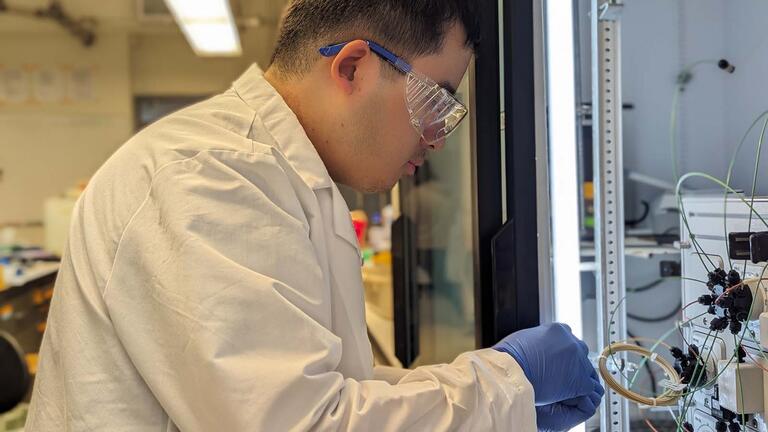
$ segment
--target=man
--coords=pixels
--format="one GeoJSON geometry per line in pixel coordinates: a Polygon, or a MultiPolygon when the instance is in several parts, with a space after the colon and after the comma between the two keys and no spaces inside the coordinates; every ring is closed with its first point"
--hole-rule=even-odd
{"type": "Polygon", "coordinates": [[[51,309],[27,430],[181,430],[185,431],[318,430],[565,430],[593,415],[603,393],[584,345],[563,325],[551,325],[514,333],[493,348],[465,353],[449,364],[421,367],[414,370],[374,368],[365,323],[359,252],[347,209],[334,181],[365,191],[384,191],[420,166],[429,152],[438,149],[466,111],[451,95],[465,73],[477,36],[475,13],[471,0],[295,0],[286,13],[271,67],[264,74],[254,65],[227,92],[161,120],[135,136],[102,166],[78,202],[51,309]]]}

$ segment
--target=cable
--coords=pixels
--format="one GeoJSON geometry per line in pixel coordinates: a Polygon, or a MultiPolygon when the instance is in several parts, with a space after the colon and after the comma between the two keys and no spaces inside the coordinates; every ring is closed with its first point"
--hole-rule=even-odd
{"type": "Polygon", "coordinates": [[[765,372],[768,372],[768,368],[767,368],[761,364],[759,360],[753,357],[751,353],[745,349],[745,351],[747,355],[753,362],[753,363],[765,372]]]}
{"type": "Polygon", "coordinates": [[[634,227],[646,220],[650,213],[650,205],[647,201],[643,200],[641,202],[644,208],[642,215],[638,218],[633,220],[626,220],[624,224],[630,227],[634,227]]]}
{"type": "MultiPolygon", "coordinates": [[[[682,392],[667,389],[661,395],[653,397],[647,397],[624,387],[614,379],[607,366],[607,359],[616,353],[625,352],[633,352],[642,356],[661,367],[667,376],[673,384],[680,384],[682,380],[674,368],[668,361],[647,349],[636,345],[619,342],[610,345],[603,350],[599,359],[599,371],[605,383],[612,389],[628,400],[647,406],[668,406],[676,404],[682,392]]],[[[618,364],[613,360],[615,364],[618,368],[618,364]]]]}
{"type": "Polygon", "coordinates": [[[645,422],[651,430],[653,432],[659,432],[653,425],[650,420],[646,418],[647,419],[644,419],[645,422]]]}
{"type": "Polygon", "coordinates": [[[672,159],[673,177],[676,182],[678,179],[678,168],[679,160],[678,156],[677,127],[677,119],[680,102],[680,96],[685,89],[685,86],[693,79],[693,69],[702,64],[711,64],[716,65],[727,72],[732,73],[735,69],[730,63],[723,59],[719,61],[710,59],[705,59],[694,62],[684,67],[677,76],[672,103],[672,108],[670,114],[670,148],[672,159]]]}
{"type": "MultiPolygon", "coordinates": [[[[681,183],[683,179],[678,180],[678,181],[675,193],[677,198],[678,203],[678,207],[681,218],[689,235],[692,244],[697,253],[697,256],[702,263],[702,267],[710,271],[702,258],[703,250],[696,240],[695,234],[691,231],[685,211],[680,192],[681,183]]],[[[711,260],[708,255],[704,254],[707,259],[712,267],[713,271],[717,267],[711,260]]]]}
{"type": "MultiPolygon", "coordinates": [[[[690,178],[697,177],[706,179],[717,184],[734,194],[746,205],[750,208],[750,214],[753,214],[768,228],[768,222],[755,210],[753,206],[746,201],[743,194],[738,192],[731,187],[715,177],[702,172],[691,172],[682,176],[678,182],[676,188],[676,194],[678,198],[682,218],[688,230],[692,237],[694,237],[690,230],[685,213],[683,208],[680,190],[683,183],[690,178]]],[[[694,243],[693,238],[692,241],[694,243]]]]}
{"type": "Polygon", "coordinates": [[[628,312],[626,316],[631,319],[642,322],[651,323],[660,322],[668,320],[674,317],[682,311],[682,303],[679,303],[671,312],[659,317],[646,317],[635,315],[628,312]]]}
{"type": "MultiPolygon", "coordinates": [[[[758,143],[755,161],[754,171],[753,175],[751,192],[750,205],[753,206],[754,204],[754,198],[758,174],[758,170],[760,161],[760,157],[763,144],[765,136],[766,129],[768,126],[768,120],[767,118],[763,125],[763,126],[758,143]]],[[[750,212],[748,221],[748,225],[747,232],[751,231],[752,219],[752,213],[750,212]]],[[[744,265],[744,269],[746,269],[747,261],[745,258],[744,265]]]]}
{"type": "Polygon", "coordinates": [[[681,311],[683,311],[689,307],[699,303],[698,300],[693,300],[695,301],[690,302],[681,308],[681,311]]]}
{"type": "MultiPolygon", "coordinates": [[[[699,318],[707,314],[707,312],[703,312],[687,320],[677,322],[674,327],[663,334],[651,347],[648,351],[655,353],[660,344],[668,349],[673,348],[664,342],[668,337],[669,337],[677,330],[681,330],[682,327],[685,326],[699,318]]],[[[630,381],[628,377],[624,376],[629,382],[628,388],[631,389],[638,375],[639,370],[634,373],[634,374],[630,381]]],[[[642,368],[648,359],[643,357],[639,366],[642,368]]],[[[615,362],[615,358],[613,361],[615,362]]]]}
{"type": "Polygon", "coordinates": [[[683,85],[677,84],[674,91],[670,116],[670,149],[672,161],[673,178],[676,182],[679,178],[678,169],[679,160],[677,146],[678,148],[677,137],[677,117],[679,106],[679,99],[683,89],[683,85]]]}
{"type": "MultiPolygon", "coordinates": [[[[707,388],[714,384],[738,355],[738,350],[736,349],[729,359],[727,363],[719,368],[719,372],[708,382],[701,386],[683,394],[682,396],[684,400],[690,396],[691,399],[696,392],[703,388],[707,388]]],[[[681,419],[686,419],[688,407],[684,401],[684,409],[680,416],[681,419]]],[[[748,329],[748,326],[744,326],[739,341],[739,345],[742,342],[748,329]]],[[[763,280],[766,270],[768,270],[768,263],[763,268],[759,277],[758,280],[763,280]]],[[[706,361],[708,363],[714,344],[716,338],[713,338],[713,341],[708,352],[706,361]]],[[[755,302],[751,302],[750,309],[747,315],[751,315],[755,302]]],[[[681,422],[678,421],[678,427],[677,431],[681,432],[681,422]]],[[[704,351],[704,345],[701,350],[704,351]]],[[[711,330],[707,337],[708,339],[711,330]]]]}
{"type": "MultiPolygon", "coordinates": [[[[768,115],[768,111],[765,111],[755,118],[755,119],[742,137],[733,154],[729,163],[725,184],[729,187],[731,181],[736,160],[746,140],[751,132],[764,116],[768,115]]],[[[723,213],[724,214],[723,225],[724,234],[726,245],[726,250],[728,247],[727,216],[727,200],[729,192],[727,188],[724,188],[723,213]]],[[[729,257],[729,264],[732,269],[732,263],[729,257]]]]}
{"type": "MultiPolygon", "coordinates": [[[[677,432],[681,431],[691,405],[694,395],[698,389],[694,388],[695,389],[682,395],[683,399],[683,405],[677,424],[677,432]]],[[[702,345],[702,351],[700,351],[699,357],[696,362],[692,375],[692,380],[698,383],[701,374],[697,374],[700,364],[701,353],[706,349],[706,344],[712,334],[712,329],[707,334],[702,345]]],[[[713,338],[705,360],[705,364],[709,361],[716,337],[713,338]]],[[[703,385],[707,387],[707,384],[703,385]]]]}
{"type": "Polygon", "coordinates": [[[708,282],[701,280],[697,279],[678,276],[669,276],[660,278],[641,286],[633,288],[626,288],[626,293],[637,293],[646,291],[656,287],[660,285],[666,281],[671,279],[675,279],[688,280],[705,284],[708,282]]]}
{"type": "MultiPolygon", "coordinates": [[[[740,367],[741,361],[739,360],[736,364],[737,373],[736,373],[738,378],[736,382],[739,388],[740,394],[740,401],[743,408],[744,405],[744,397],[743,386],[741,376],[740,367]]],[[[735,333],[733,336],[735,347],[736,345],[736,350],[743,349],[741,342],[737,342],[735,333]]],[[[741,420],[742,425],[746,425],[745,415],[743,411],[741,414],[741,420]]],[[[743,351],[746,353],[746,350],[743,351]]]]}
{"type": "Polygon", "coordinates": [[[626,292],[630,293],[634,293],[643,292],[649,290],[658,286],[664,282],[665,280],[664,278],[660,278],[644,285],[634,288],[626,288],[626,292]]]}
{"type": "MultiPolygon", "coordinates": [[[[677,422],[677,430],[682,432],[682,420],[687,418],[687,413],[694,394],[704,388],[709,387],[716,382],[719,377],[737,356],[737,350],[733,353],[728,362],[709,382],[685,392],[672,392],[668,390],[660,396],[653,398],[646,397],[621,386],[611,375],[607,368],[607,358],[611,359],[618,368],[618,363],[614,356],[617,352],[628,351],[636,352],[644,356],[640,368],[650,359],[664,368],[667,375],[671,378],[673,383],[679,383],[680,379],[673,367],[664,359],[657,356],[654,351],[675,330],[680,330],[682,326],[706,314],[706,312],[676,324],[674,328],[668,331],[658,339],[649,350],[622,342],[612,344],[605,348],[600,357],[599,370],[606,384],[623,397],[634,402],[651,406],[661,406],[661,403],[669,403],[673,397],[675,401],[682,397],[684,400],[683,409],[677,422]],[[663,363],[667,365],[668,369],[663,367],[663,363]]],[[[707,351],[707,356],[703,364],[708,364],[716,338],[711,338],[713,332],[709,331],[702,347],[701,353],[707,351]],[[712,340],[707,350],[707,340],[712,340]]],[[[611,321],[626,297],[616,305],[611,314],[611,321]]],[[[766,264],[757,280],[762,280],[768,267],[766,264]]],[[[700,363],[698,361],[692,375],[697,376],[700,363]]],[[[744,325],[740,341],[744,338],[748,328],[744,325]]],[[[625,379],[630,380],[623,372],[623,368],[619,368],[620,372],[625,379]]],[[[637,375],[637,370],[629,385],[631,387],[637,375]]],[[[754,305],[752,301],[748,315],[751,315],[754,305]]],[[[673,401],[666,406],[674,405],[673,401]]]]}
{"type": "MultiPolygon", "coordinates": [[[[658,392],[655,375],[649,363],[645,362],[645,367],[650,377],[650,381],[651,391],[653,395],[656,395],[658,392]]],[[[643,347],[643,345],[639,342],[637,337],[631,332],[627,329],[627,335],[630,336],[630,340],[633,340],[638,346],[643,347]]]]}
{"type": "MultiPolygon", "coordinates": [[[[684,345],[682,346],[687,349],[691,345],[686,338],[683,331],[681,327],[678,326],[677,328],[678,330],[684,345]]],[[[685,308],[686,307],[682,308],[685,309],[685,308]]]]}

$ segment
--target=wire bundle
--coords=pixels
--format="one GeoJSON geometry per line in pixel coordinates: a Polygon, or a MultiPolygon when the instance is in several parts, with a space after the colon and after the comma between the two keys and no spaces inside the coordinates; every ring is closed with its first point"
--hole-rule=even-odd
{"type": "Polygon", "coordinates": [[[614,378],[607,365],[608,357],[615,363],[614,354],[622,352],[633,352],[642,356],[661,367],[669,378],[674,384],[681,384],[681,379],[675,369],[667,360],[648,349],[640,346],[623,342],[618,342],[610,345],[604,349],[600,357],[599,364],[599,370],[603,379],[608,386],[625,398],[639,404],[650,406],[668,406],[675,405],[683,392],[667,389],[661,395],[653,397],[644,396],[623,386],[614,378]]]}

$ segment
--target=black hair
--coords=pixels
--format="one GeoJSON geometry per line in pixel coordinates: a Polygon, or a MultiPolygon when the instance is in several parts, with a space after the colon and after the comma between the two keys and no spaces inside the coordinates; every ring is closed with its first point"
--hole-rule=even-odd
{"type": "Polygon", "coordinates": [[[354,39],[371,39],[391,50],[406,60],[439,52],[443,44],[447,30],[454,24],[460,24],[466,32],[466,44],[475,51],[480,39],[477,0],[292,0],[283,16],[276,47],[270,62],[283,74],[299,76],[307,72],[319,57],[318,50],[322,46],[354,39]]]}

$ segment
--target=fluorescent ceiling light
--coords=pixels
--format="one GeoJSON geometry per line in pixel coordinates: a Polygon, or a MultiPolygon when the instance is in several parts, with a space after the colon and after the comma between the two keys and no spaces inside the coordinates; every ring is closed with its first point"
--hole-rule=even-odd
{"type": "Polygon", "coordinates": [[[164,0],[192,48],[198,56],[239,56],[242,52],[238,33],[228,0],[164,0]]]}

